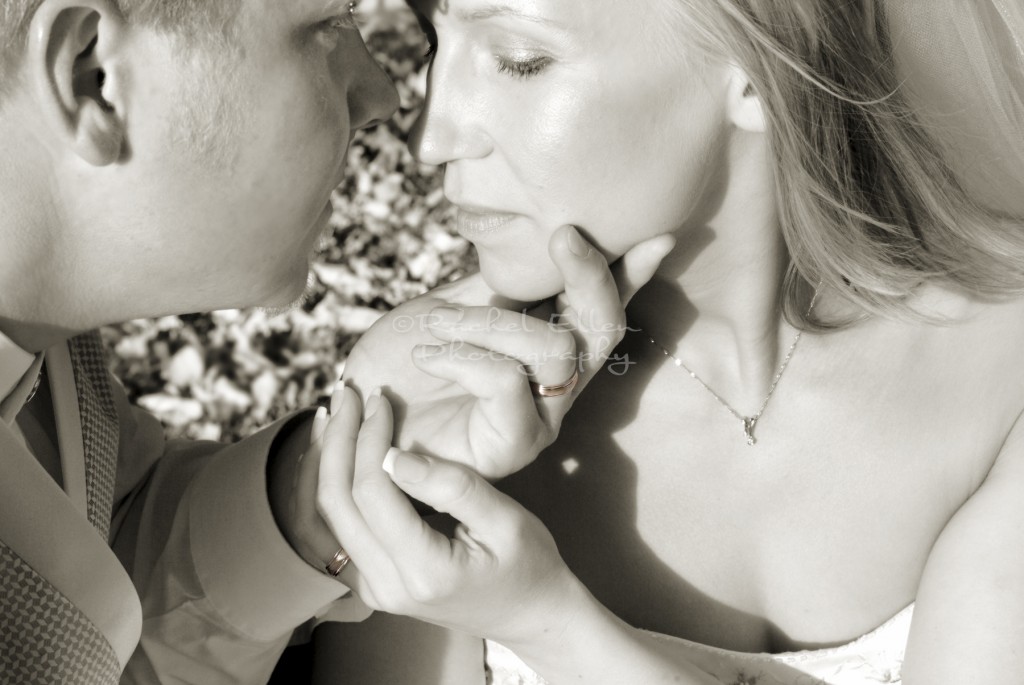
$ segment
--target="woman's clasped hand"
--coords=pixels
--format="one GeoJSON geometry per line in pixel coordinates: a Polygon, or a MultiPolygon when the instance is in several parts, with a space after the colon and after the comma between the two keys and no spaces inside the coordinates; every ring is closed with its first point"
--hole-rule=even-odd
{"type": "Polygon", "coordinates": [[[366,396],[375,387],[382,387],[395,407],[395,446],[467,465],[485,477],[495,479],[520,471],[554,440],[575,396],[607,361],[627,331],[624,306],[649,279],[674,245],[672,236],[660,235],[638,244],[610,268],[604,256],[581,236],[577,228],[565,225],[550,237],[549,251],[565,280],[564,292],[556,298],[529,306],[498,297],[478,276],[441,287],[386,314],[365,335],[346,362],[345,379],[366,396]],[[539,385],[564,389],[554,396],[539,397],[539,385]]]}
{"type": "Polygon", "coordinates": [[[521,312],[496,307],[485,287],[459,285],[402,306],[376,325],[360,348],[372,352],[373,360],[354,354],[332,398],[330,417],[320,438],[318,505],[321,515],[354,562],[343,577],[369,607],[517,644],[566,632],[567,625],[585,608],[600,611],[560,557],[550,533],[537,518],[486,480],[518,471],[554,438],[575,394],[538,396],[535,385],[556,386],[571,376],[577,391],[605,362],[626,331],[623,307],[646,282],[675,242],[667,235],[639,244],[612,267],[572,226],[554,233],[549,252],[565,277],[565,291],[558,298],[521,312]],[[365,405],[356,389],[364,361],[377,373],[391,362],[394,370],[385,392],[378,386],[366,394],[365,405]],[[422,519],[407,495],[454,519],[457,524],[450,535],[435,529],[422,519]],[[404,428],[421,439],[407,451],[392,447],[400,435],[392,402],[401,409],[404,428]],[[394,326],[404,326],[404,335],[421,335],[423,340],[410,357],[410,340],[393,334],[394,326]],[[404,318],[425,316],[423,329],[403,325],[404,318]]]}
{"type": "Polygon", "coordinates": [[[373,609],[413,617],[447,627],[467,630],[517,644],[536,636],[556,634],[564,630],[576,601],[585,593],[560,558],[551,535],[537,519],[467,466],[391,448],[392,410],[387,399],[375,391],[363,406],[355,390],[341,385],[338,406],[324,436],[318,499],[326,521],[352,558],[357,571],[346,579],[360,598],[373,609]],[[460,521],[451,537],[430,527],[418,514],[406,494],[460,521]]]}

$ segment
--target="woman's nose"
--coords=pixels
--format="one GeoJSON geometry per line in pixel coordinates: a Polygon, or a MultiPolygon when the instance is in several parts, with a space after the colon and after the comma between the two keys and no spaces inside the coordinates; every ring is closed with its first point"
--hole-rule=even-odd
{"type": "Polygon", "coordinates": [[[486,131],[485,122],[480,115],[484,104],[463,89],[457,87],[460,76],[452,70],[450,74],[443,70],[443,64],[436,60],[429,73],[426,99],[410,133],[408,145],[413,156],[422,164],[441,165],[460,160],[487,157],[492,147],[486,131]]]}
{"type": "Polygon", "coordinates": [[[390,119],[398,108],[400,103],[398,93],[393,83],[381,66],[367,54],[364,76],[358,79],[349,92],[349,102],[352,130],[372,127],[390,119]]]}
{"type": "Polygon", "coordinates": [[[446,123],[439,121],[440,116],[431,106],[431,93],[428,87],[428,96],[410,132],[408,143],[409,150],[417,161],[423,164],[440,166],[452,160],[453,156],[453,139],[456,132],[446,123]]]}

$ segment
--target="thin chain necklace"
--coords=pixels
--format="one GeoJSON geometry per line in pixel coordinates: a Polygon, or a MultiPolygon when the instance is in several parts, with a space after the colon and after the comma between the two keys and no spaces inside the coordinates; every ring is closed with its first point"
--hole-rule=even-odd
{"type": "MultiPolygon", "coordinates": [[[[744,416],[734,408],[708,385],[702,378],[691,369],[679,358],[671,354],[669,350],[660,344],[651,336],[647,335],[648,340],[674,362],[675,366],[684,370],[718,401],[717,402],[742,423],[743,430],[748,446],[754,446],[757,442],[754,432],[758,421],[762,416],[772,397],[801,339],[803,331],[798,331],[791,344],[758,410],[752,416],[744,416]]],[[[818,294],[816,290],[808,309],[808,317],[813,310],[818,294]]]]}

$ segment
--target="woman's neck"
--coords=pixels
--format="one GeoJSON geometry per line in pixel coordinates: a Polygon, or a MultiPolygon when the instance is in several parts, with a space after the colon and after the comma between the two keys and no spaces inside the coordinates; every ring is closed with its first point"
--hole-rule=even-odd
{"type": "Polygon", "coordinates": [[[741,161],[732,164],[731,177],[713,216],[701,225],[680,230],[678,248],[666,259],[655,278],[630,306],[630,321],[695,372],[739,410],[757,409],[797,332],[782,320],[780,298],[789,258],[778,224],[771,178],[766,166],[741,161]]]}

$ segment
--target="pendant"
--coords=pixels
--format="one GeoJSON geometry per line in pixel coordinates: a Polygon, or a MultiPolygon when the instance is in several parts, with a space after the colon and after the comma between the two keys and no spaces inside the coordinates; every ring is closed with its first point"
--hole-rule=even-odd
{"type": "Polygon", "coordinates": [[[754,446],[757,441],[753,434],[759,417],[749,417],[743,419],[743,428],[748,446],[754,446]]]}

